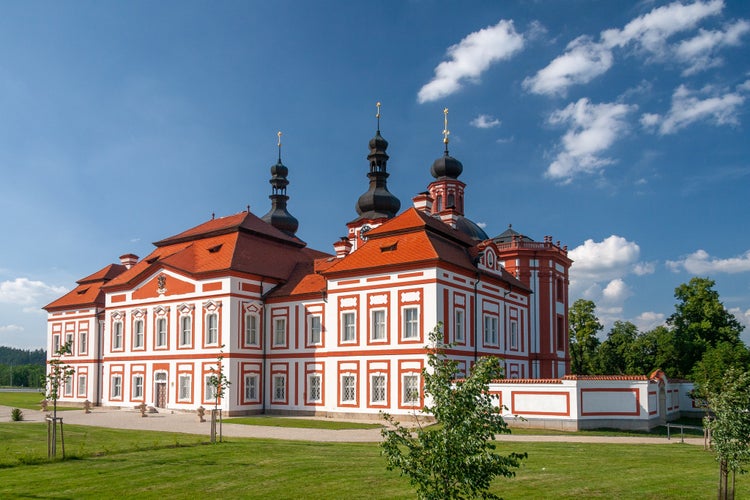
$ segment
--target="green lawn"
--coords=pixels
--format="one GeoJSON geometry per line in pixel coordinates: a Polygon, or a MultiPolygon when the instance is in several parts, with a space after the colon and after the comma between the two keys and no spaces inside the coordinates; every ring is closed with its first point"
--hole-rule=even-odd
{"type": "MultiPolygon", "coordinates": [[[[44,398],[44,393],[36,391],[30,392],[12,392],[0,391],[0,405],[30,410],[40,410],[40,403],[44,398]]],[[[66,407],[58,403],[58,410],[64,410],[77,409],[72,407],[66,407]]],[[[51,404],[49,408],[51,409],[51,404]]]]}
{"type": "MultiPolygon", "coordinates": [[[[70,425],[65,427],[66,451],[72,460],[46,463],[46,430],[42,423],[1,423],[0,431],[0,497],[86,498],[91,497],[190,498],[207,495],[240,498],[414,498],[407,479],[386,470],[377,444],[314,443],[230,438],[228,442],[212,445],[205,443],[205,436],[149,432],[139,432],[70,425]]],[[[712,454],[699,447],[679,444],[635,445],[550,443],[503,443],[501,452],[526,451],[530,455],[514,479],[497,479],[493,490],[507,499],[549,498],[688,499],[712,498],[715,494],[717,467],[712,454]]],[[[737,476],[737,498],[750,498],[750,477],[737,476]]]]}
{"type": "Polygon", "coordinates": [[[351,429],[365,429],[380,428],[384,425],[378,424],[355,422],[349,422],[333,420],[308,419],[300,418],[278,417],[262,415],[245,417],[227,418],[222,419],[225,423],[266,426],[318,429],[328,429],[332,430],[351,429]]]}

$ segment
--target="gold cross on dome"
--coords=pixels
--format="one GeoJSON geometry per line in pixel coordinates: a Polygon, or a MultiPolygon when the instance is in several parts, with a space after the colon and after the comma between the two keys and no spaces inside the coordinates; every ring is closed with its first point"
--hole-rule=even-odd
{"type": "Polygon", "coordinates": [[[448,109],[447,107],[443,109],[444,117],[444,125],[443,136],[444,134],[443,143],[447,145],[449,141],[448,137],[450,133],[448,129],[448,109]]]}

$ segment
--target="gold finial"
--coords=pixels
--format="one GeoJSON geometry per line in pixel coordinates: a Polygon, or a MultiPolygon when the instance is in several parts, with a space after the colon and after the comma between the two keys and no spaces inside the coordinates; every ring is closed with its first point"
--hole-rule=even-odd
{"type": "Polygon", "coordinates": [[[377,129],[379,132],[380,118],[380,114],[381,102],[378,101],[376,104],[377,110],[376,116],[377,120],[377,129]]]}
{"type": "Polygon", "coordinates": [[[450,133],[448,129],[448,109],[447,107],[443,109],[444,117],[444,127],[443,134],[444,136],[443,141],[447,149],[447,144],[449,143],[449,139],[448,137],[450,133]]]}
{"type": "Polygon", "coordinates": [[[281,140],[282,132],[278,130],[277,135],[278,139],[277,143],[278,149],[278,160],[280,164],[281,162],[281,147],[282,143],[281,140]]]}

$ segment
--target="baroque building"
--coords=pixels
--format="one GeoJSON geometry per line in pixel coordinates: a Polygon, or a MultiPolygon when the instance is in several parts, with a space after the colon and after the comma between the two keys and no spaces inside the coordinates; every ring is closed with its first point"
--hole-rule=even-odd
{"type": "Polygon", "coordinates": [[[430,167],[431,181],[406,210],[387,187],[388,142],[381,135],[379,126],[369,145],[369,186],[355,204],[357,216],[346,224],[347,234],[333,244],[334,254],[311,249],[296,235],[299,223],[287,209],[288,168],[282,163],[280,139],[278,162],[271,167],[271,208],[262,218],[248,211],[210,220],[154,243],[155,249],[143,259],[131,254],[78,281],[74,290],[47,305],[49,359],[67,342],[72,352],[63,356],[76,373],[61,388],[61,401],[127,407],[141,404],[175,410],[192,410],[217,403],[210,379],[220,367],[231,383],[219,405],[228,414],[274,413],[368,415],[384,410],[399,415],[422,407],[421,372],[426,364],[426,332],[442,322],[445,339],[464,374],[480,356],[502,357],[506,377],[514,379],[561,379],[568,371],[568,271],[571,263],[566,248],[546,237],[540,243],[511,229],[493,238],[463,213],[466,185],[459,179],[464,166],[448,152],[447,109],[443,153],[430,167]]]}

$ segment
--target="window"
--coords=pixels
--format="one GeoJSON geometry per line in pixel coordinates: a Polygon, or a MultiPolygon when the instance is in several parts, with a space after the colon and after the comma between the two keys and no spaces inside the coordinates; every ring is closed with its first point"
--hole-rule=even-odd
{"type": "Polygon", "coordinates": [[[320,374],[314,373],[316,374],[309,374],[307,382],[308,384],[308,392],[307,396],[308,402],[318,403],[322,402],[322,378],[320,374]]]}
{"type": "Polygon", "coordinates": [[[245,401],[256,401],[259,399],[258,394],[258,375],[254,374],[246,374],[244,377],[244,397],[245,401]]]}
{"type": "Polygon", "coordinates": [[[343,375],[341,379],[341,393],[342,403],[356,403],[356,377],[353,375],[343,375]]]}
{"type": "Polygon", "coordinates": [[[386,340],[386,311],[382,309],[371,310],[371,340],[375,341],[379,341],[386,340]]]}
{"type": "Polygon", "coordinates": [[[60,335],[58,334],[53,335],[52,349],[53,355],[58,355],[61,346],[60,343],[60,335]]]}
{"type": "Polygon", "coordinates": [[[404,405],[415,405],[419,403],[419,376],[415,374],[407,374],[403,375],[402,392],[402,401],[404,405]]]}
{"type": "Polygon", "coordinates": [[[192,318],[189,316],[180,316],[180,346],[184,347],[192,345],[192,318]]]}
{"type": "Polygon", "coordinates": [[[465,342],[464,327],[464,317],[465,313],[463,309],[455,309],[454,336],[454,342],[465,342]]]}
{"type": "Polygon", "coordinates": [[[214,345],[218,344],[218,315],[215,313],[209,313],[206,317],[206,344],[210,345],[214,345]]]}
{"type": "Polygon", "coordinates": [[[78,380],[78,396],[81,397],[86,395],[87,389],[87,376],[85,375],[79,375],[78,380]]]}
{"type": "Polygon", "coordinates": [[[556,337],[557,343],[557,351],[565,351],[566,337],[565,324],[563,316],[557,316],[557,333],[556,337]]]}
{"type": "Polygon", "coordinates": [[[212,382],[214,375],[205,375],[205,401],[208,401],[212,402],[217,401],[217,391],[215,387],[212,382]]]}
{"type": "Polygon", "coordinates": [[[87,354],[87,331],[83,331],[79,332],[79,355],[83,355],[87,354]]]}
{"type": "Polygon", "coordinates": [[[342,314],[342,342],[351,342],[356,341],[356,314],[353,312],[346,312],[342,314]]]}
{"type": "Polygon", "coordinates": [[[484,345],[498,345],[498,321],[497,317],[491,316],[484,316],[484,345]]]}
{"type": "Polygon", "coordinates": [[[322,331],[321,316],[317,315],[309,316],[309,335],[308,344],[321,344],[322,338],[321,333],[322,331]]]}
{"type": "Polygon", "coordinates": [[[73,354],[75,351],[73,345],[74,333],[72,332],[68,332],[70,333],[66,333],[66,345],[68,348],[70,353],[73,354]]]}
{"type": "Polygon", "coordinates": [[[419,339],[419,308],[414,307],[403,308],[403,339],[419,339]]]}
{"type": "Polygon", "coordinates": [[[183,374],[179,376],[179,386],[178,401],[187,401],[189,402],[192,398],[192,390],[191,375],[187,374],[183,374]]]}
{"type": "Polygon", "coordinates": [[[132,395],[131,399],[135,400],[139,400],[143,398],[143,383],[144,379],[143,375],[134,375],[132,379],[132,395]]]}
{"type": "Polygon", "coordinates": [[[143,348],[144,344],[144,321],[141,319],[139,319],[134,322],[133,341],[133,348],[138,349],[143,348]]]}
{"type": "Polygon", "coordinates": [[[286,345],[286,318],[274,318],[274,337],[273,346],[282,346],[286,345]]]}
{"type": "Polygon", "coordinates": [[[156,335],[156,347],[167,347],[167,319],[163,317],[157,318],[156,327],[157,330],[156,335]]]}
{"type": "Polygon", "coordinates": [[[73,396],[73,380],[71,376],[67,376],[65,379],[64,384],[64,396],[71,397],[73,396]]]}
{"type": "Polygon", "coordinates": [[[518,349],[518,325],[517,321],[510,321],[510,334],[509,341],[511,349],[518,349]]]}
{"type": "Polygon", "coordinates": [[[246,313],[245,318],[245,345],[258,345],[258,316],[252,313],[246,313]]]}
{"type": "Polygon", "coordinates": [[[111,399],[121,399],[122,395],[122,375],[113,375],[111,381],[111,399]]]}
{"type": "Polygon", "coordinates": [[[386,379],[385,375],[379,374],[371,375],[371,395],[370,393],[371,404],[386,404],[386,379]]]}
{"type": "Polygon", "coordinates": [[[113,333],[113,338],[112,349],[122,349],[123,323],[120,321],[115,321],[113,325],[114,330],[113,333]]]}
{"type": "Polygon", "coordinates": [[[273,402],[286,402],[286,375],[273,375],[273,402]]]}

